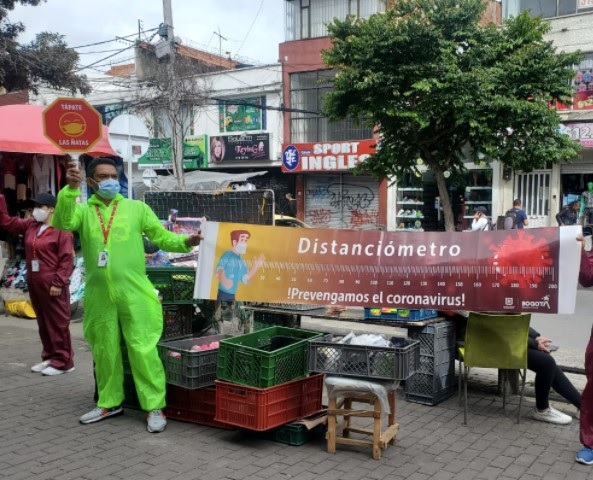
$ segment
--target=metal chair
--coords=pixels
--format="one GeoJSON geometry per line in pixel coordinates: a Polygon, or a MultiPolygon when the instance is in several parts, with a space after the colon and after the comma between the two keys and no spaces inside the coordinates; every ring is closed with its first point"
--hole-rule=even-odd
{"type": "Polygon", "coordinates": [[[517,423],[519,423],[526,376],[527,362],[528,334],[531,314],[490,314],[470,312],[467,323],[464,343],[458,345],[459,359],[459,397],[461,402],[461,390],[463,382],[464,416],[464,424],[467,425],[467,385],[469,372],[471,367],[498,368],[502,373],[503,410],[506,405],[506,391],[508,370],[518,370],[521,381],[519,404],[517,415],[517,423]]]}

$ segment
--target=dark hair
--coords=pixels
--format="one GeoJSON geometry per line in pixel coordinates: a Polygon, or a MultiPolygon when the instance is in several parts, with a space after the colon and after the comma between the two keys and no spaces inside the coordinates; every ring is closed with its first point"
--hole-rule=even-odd
{"type": "Polygon", "coordinates": [[[521,200],[517,198],[517,199],[514,200],[513,205],[516,206],[521,206],[521,200]]]}
{"type": "Polygon", "coordinates": [[[240,238],[241,235],[247,235],[249,239],[251,237],[250,232],[246,230],[235,230],[230,233],[231,243],[234,241],[238,242],[240,238]]]}
{"type": "Polygon", "coordinates": [[[93,178],[97,165],[110,165],[117,169],[116,162],[112,159],[107,157],[96,157],[86,166],[87,177],[93,178]]]}

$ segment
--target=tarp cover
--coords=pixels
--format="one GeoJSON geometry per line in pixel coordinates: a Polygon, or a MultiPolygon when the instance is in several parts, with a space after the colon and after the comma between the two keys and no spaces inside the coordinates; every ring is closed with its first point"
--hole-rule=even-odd
{"type": "MultiPolygon", "coordinates": [[[[0,151],[8,152],[33,153],[52,155],[63,155],[63,152],[44,136],[43,129],[42,112],[47,107],[40,105],[9,105],[0,107],[0,151]]],[[[88,154],[93,155],[100,155],[117,156],[117,153],[113,151],[109,144],[107,135],[108,129],[103,125],[102,139],[98,141],[88,154]]]]}

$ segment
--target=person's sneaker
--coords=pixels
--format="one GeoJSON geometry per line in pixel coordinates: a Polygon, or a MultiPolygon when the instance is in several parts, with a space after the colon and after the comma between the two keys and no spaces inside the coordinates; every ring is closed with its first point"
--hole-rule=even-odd
{"type": "Polygon", "coordinates": [[[164,431],[167,424],[166,418],[162,411],[163,410],[154,410],[148,413],[147,422],[147,428],[148,432],[152,433],[156,433],[164,431]]]}
{"type": "Polygon", "coordinates": [[[54,376],[72,372],[76,369],[75,368],[74,366],[69,369],[64,370],[58,369],[55,368],[51,366],[47,366],[44,370],[41,371],[41,374],[45,376],[54,376]]]}
{"type": "Polygon", "coordinates": [[[40,363],[37,364],[32,367],[31,366],[31,371],[35,373],[40,373],[50,365],[50,361],[49,360],[45,360],[40,363]]]}
{"type": "Polygon", "coordinates": [[[79,420],[81,424],[88,424],[100,421],[106,418],[123,414],[123,408],[120,406],[107,409],[107,408],[96,407],[91,411],[81,416],[79,420]]]}
{"type": "Polygon", "coordinates": [[[577,452],[575,460],[579,463],[587,465],[592,465],[593,463],[593,449],[592,449],[585,447],[583,448],[577,452]]]}
{"type": "Polygon", "coordinates": [[[547,410],[539,411],[535,406],[533,411],[532,416],[535,420],[561,425],[565,425],[571,423],[572,417],[561,412],[549,406],[547,410]]]}

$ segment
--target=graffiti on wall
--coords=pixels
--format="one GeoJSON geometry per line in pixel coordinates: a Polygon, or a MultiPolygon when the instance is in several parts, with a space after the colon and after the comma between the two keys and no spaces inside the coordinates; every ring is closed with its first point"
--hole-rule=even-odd
{"type": "Polygon", "coordinates": [[[306,211],[305,221],[315,228],[342,228],[363,229],[376,228],[379,222],[378,201],[376,192],[364,185],[335,182],[326,185],[318,184],[306,189],[306,195],[308,207],[306,211]]]}

